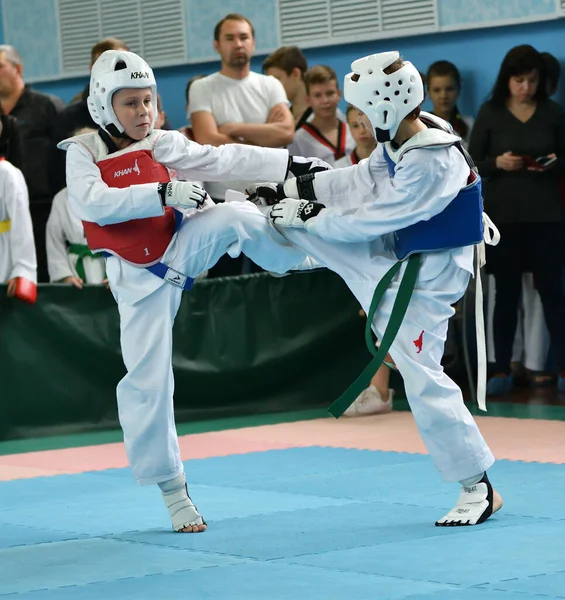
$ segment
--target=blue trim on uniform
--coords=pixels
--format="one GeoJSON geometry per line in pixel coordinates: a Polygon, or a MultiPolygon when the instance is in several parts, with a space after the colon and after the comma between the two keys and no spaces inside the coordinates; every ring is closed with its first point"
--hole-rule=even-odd
{"type": "Polygon", "coordinates": [[[184,217],[184,215],[181,211],[174,209],[173,209],[175,216],[175,224],[174,233],[176,233],[180,227],[184,217]]]}
{"type": "MultiPolygon", "coordinates": [[[[481,178],[477,175],[476,179],[461,190],[442,212],[425,221],[421,221],[410,226],[394,232],[394,251],[398,260],[402,260],[414,253],[443,251],[481,243],[484,237],[482,187],[481,178]]],[[[394,179],[395,169],[395,164],[383,146],[384,155],[387,163],[390,177],[394,179]]]]}
{"type": "Polygon", "coordinates": [[[182,288],[185,291],[189,291],[194,283],[194,279],[184,275],[172,269],[163,263],[159,262],[155,264],[144,268],[167,282],[182,288]],[[182,285],[175,283],[176,281],[180,282],[184,277],[185,281],[182,285]]]}
{"type": "MultiPolygon", "coordinates": [[[[189,291],[194,283],[194,279],[183,275],[180,273],[173,270],[162,262],[159,262],[146,268],[148,271],[174,285],[178,285],[175,282],[176,278],[172,275],[176,274],[179,278],[186,277],[183,285],[181,286],[184,291],[189,291]],[[170,277],[166,275],[170,272],[169,271],[173,271],[170,277]]],[[[174,209],[175,223],[174,233],[177,233],[184,218],[184,214],[178,210],[174,209]]]]}
{"type": "Polygon", "coordinates": [[[383,153],[387,164],[389,176],[394,179],[395,171],[395,167],[396,165],[392,159],[389,155],[386,149],[386,146],[383,145],[383,153]]]}

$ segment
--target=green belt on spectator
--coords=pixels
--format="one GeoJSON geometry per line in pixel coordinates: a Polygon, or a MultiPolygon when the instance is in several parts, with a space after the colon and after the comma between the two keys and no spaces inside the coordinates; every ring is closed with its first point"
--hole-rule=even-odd
{"type": "Polygon", "coordinates": [[[329,413],[336,418],[340,417],[355,400],[362,391],[368,386],[370,381],[383,362],[398,332],[407,310],[418,276],[420,265],[420,254],[413,254],[407,259],[407,263],[392,310],[390,318],[378,349],[376,349],[372,338],[371,327],[374,315],[385,293],[389,287],[393,279],[400,269],[402,262],[398,262],[389,269],[375,289],[367,318],[365,330],[365,340],[369,351],[373,354],[373,358],[364,370],[342,395],[329,406],[329,413]]]}
{"type": "Polygon", "coordinates": [[[75,243],[76,244],[69,244],[67,248],[68,253],[78,256],[75,267],[78,276],[86,283],[86,278],[84,266],[84,258],[87,257],[95,258],[99,258],[103,257],[103,253],[92,253],[87,245],[75,243]]]}

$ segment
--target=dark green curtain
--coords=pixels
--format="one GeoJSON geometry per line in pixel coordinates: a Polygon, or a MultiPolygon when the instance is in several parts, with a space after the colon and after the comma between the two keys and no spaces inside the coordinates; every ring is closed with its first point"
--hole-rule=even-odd
{"type": "MultiPolygon", "coordinates": [[[[360,372],[369,359],[363,336],[364,321],[358,316],[358,304],[343,282],[333,273],[322,270],[279,278],[264,274],[201,281],[185,294],[175,323],[174,364],[176,386],[175,403],[178,419],[203,418],[245,413],[292,410],[330,404],[360,372]]],[[[88,287],[82,290],[60,285],[40,285],[37,305],[30,306],[6,297],[6,286],[0,286],[0,371],[2,375],[0,439],[36,434],[38,430],[83,429],[118,425],[114,388],[125,372],[120,353],[118,312],[111,293],[102,287],[88,287]]]]}

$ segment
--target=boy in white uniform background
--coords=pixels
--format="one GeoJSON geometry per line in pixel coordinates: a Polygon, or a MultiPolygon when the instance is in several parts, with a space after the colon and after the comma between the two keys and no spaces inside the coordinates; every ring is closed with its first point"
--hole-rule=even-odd
{"type": "Polygon", "coordinates": [[[359,163],[359,161],[369,157],[376,147],[376,141],[374,137],[360,122],[363,113],[352,105],[348,105],[346,112],[346,121],[355,144],[355,146],[352,151],[336,161],[333,168],[341,168],[350,166],[359,163]]]}
{"type": "MultiPolygon", "coordinates": [[[[6,160],[0,155],[0,282],[7,282],[7,296],[15,296],[20,299],[31,303],[35,302],[37,275],[37,265],[32,223],[29,208],[29,199],[27,186],[21,171],[6,160]]],[[[0,135],[2,126],[0,122],[0,135]]]]}
{"type": "MultiPolygon", "coordinates": [[[[459,481],[462,487],[459,499],[454,508],[435,523],[439,526],[479,525],[502,506],[502,500],[489,482],[486,471],[494,462],[494,458],[464,402],[460,388],[447,376],[441,365],[449,318],[455,313],[452,306],[464,295],[473,269],[474,245],[482,241],[484,218],[478,177],[448,124],[435,116],[420,114],[420,105],[424,96],[422,80],[414,65],[400,60],[398,52],[386,52],[356,60],[345,82],[345,98],[364,113],[363,122],[380,143],[368,159],[348,168],[306,175],[277,184],[259,184],[249,189],[249,200],[262,204],[273,204],[269,214],[276,227],[292,242],[319,263],[333,270],[343,278],[367,314],[377,285],[399,260],[401,240],[415,242],[414,232],[424,227],[428,233],[423,245],[428,251],[415,250],[415,259],[421,261],[410,304],[389,352],[404,380],[407,397],[422,437],[436,466],[446,481],[459,481]],[[473,205],[473,230],[465,219],[453,219],[452,207],[467,208],[470,197],[473,205]],[[436,223],[448,214],[454,227],[444,226],[430,235],[428,221],[436,223]],[[446,243],[438,247],[429,247],[439,237],[446,243]]],[[[407,265],[417,264],[411,260],[402,262],[399,274],[391,283],[372,321],[373,332],[381,339],[392,312],[392,306],[407,265]]]]}
{"type": "Polygon", "coordinates": [[[340,159],[350,154],[355,146],[355,142],[349,130],[347,123],[338,118],[338,106],[341,96],[335,71],[330,67],[323,65],[317,65],[308,70],[304,76],[304,80],[307,92],[307,100],[313,111],[312,119],[302,124],[295,134],[294,141],[289,146],[289,153],[301,156],[314,156],[323,160],[332,166],[340,159]]]}
{"type": "MultiPolygon", "coordinates": [[[[53,200],[46,228],[46,241],[47,261],[50,283],[68,283],[81,290],[84,284],[101,284],[106,282],[105,265],[105,260],[101,255],[96,256],[89,250],[85,236],[82,221],[74,215],[70,209],[68,198],[67,188],[65,187],[56,194],[53,200]]],[[[83,128],[75,132],[75,135],[95,132],[95,129],[83,128]]]]}

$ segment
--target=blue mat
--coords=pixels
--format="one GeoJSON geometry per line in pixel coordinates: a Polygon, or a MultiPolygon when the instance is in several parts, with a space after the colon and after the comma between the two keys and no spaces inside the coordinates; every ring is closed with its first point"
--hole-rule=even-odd
{"type": "Polygon", "coordinates": [[[565,495],[565,466],[501,461],[491,469],[491,478],[505,499],[505,508],[481,527],[439,529],[433,525],[456,501],[459,488],[441,482],[428,457],[410,454],[313,447],[189,461],[186,465],[191,493],[208,522],[208,532],[196,535],[176,534],[169,529],[168,516],[157,487],[137,487],[128,469],[4,482],[0,483],[0,597],[40,599],[91,599],[330,600],[384,599],[471,600],[516,600],[535,597],[565,599],[565,512],[562,508],[565,495]]]}

